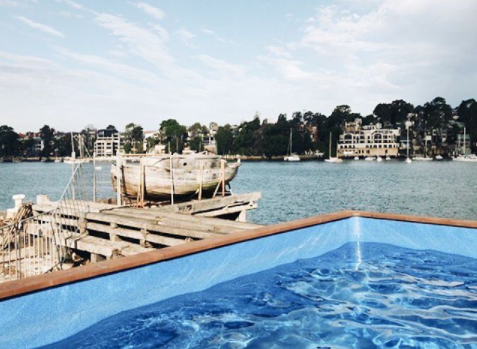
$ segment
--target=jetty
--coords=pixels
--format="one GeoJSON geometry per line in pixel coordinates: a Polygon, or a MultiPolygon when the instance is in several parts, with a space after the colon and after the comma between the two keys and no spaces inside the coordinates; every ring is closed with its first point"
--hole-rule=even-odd
{"type": "Polygon", "coordinates": [[[257,228],[261,226],[246,222],[246,212],[257,207],[261,192],[231,195],[207,199],[186,201],[172,205],[155,205],[143,207],[129,206],[118,206],[114,204],[72,200],[54,202],[44,195],[37,196],[37,203],[22,204],[18,212],[31,212],[31,216],[19,224],[20,220],[8,229],[4,227],[1,235],[0,258],[2,265],[0,269],[0,282],[13,280],[52,271],[76,267],[105,260],[124,257],[168,247],[257,228]]]}

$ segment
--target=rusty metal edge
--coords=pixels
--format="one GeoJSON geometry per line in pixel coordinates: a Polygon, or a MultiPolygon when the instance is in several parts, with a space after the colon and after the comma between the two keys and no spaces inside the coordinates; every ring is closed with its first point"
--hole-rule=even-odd
{"type": "Polygon", "coordinates": [[[132,256],[106,261],[81,267],[31,277],[0,284],[0,302],[3,300],[46,289],[123,271],[193,254],[225,246],[278,234],[285,233],[290,231],[328,223],[353,217],[359,217],[406,222],[441,225],[468,228],[477,228],[477,221],[472,221],[441,218],[360,211],[341,211],[283,223],[262,227],[255,229],[183,244],[178,246],[169,247],[132,256]]]}

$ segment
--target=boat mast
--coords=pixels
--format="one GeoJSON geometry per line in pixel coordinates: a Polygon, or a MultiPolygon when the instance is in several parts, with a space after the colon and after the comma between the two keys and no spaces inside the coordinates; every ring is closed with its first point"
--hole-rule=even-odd
{"type": "Polygon", "coordinates": [[[463,154],[465,157],[466,153],[466,127],[464,127],[464,132],[463,147],[463,154]]]}
{"type": "Polygon", "coordinates": [[[73,132],[71,132],[71,143],[72,149],[71,156],[74,160],[75,156],[74,143],[73,135],[73,132]]]}
{"type": "Polygon", "coordinates": [[[332,153],[331,155],[332,147],[332,132],[330,132],[329,149],[329,157],[331,160],[332,155],[331,157],[332,153]]]}
{"type": "Polygon", "coordinates": [[[427,134],[425,134],[425,143],[424,154],[424,158],[427,158],[427,134]]]}
{"type": "Polygon", "coordinates": [[[84,145],[83,144],[83,139],[81,134],[79,134],[79,144],[80,158],[83,158],[84,157],[83,150],[84,145]]]}
{"type": "Polygon", "coordinates": [[[407,157],[409,160],[409,127],[407,127],[407,157]]]}
{"type": "Polygon", "coordinates": [[[291,156],[292,152],[292,128],[290,128],[290,133],[289,146],[289,150],[288,155],[291,156]]]}

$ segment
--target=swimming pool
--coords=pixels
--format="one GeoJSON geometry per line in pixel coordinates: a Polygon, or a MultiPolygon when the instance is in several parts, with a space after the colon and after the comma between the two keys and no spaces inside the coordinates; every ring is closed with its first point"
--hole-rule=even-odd
{"type": "Polygon", "coordinates": [[[424,347],[450,346],[459,343],[476,344],[476,313],[472,309],[476,304],[475,278],[477,251],[476,222],[468,222],[351,212],[343,212],[262,228],[252,231],[208,240],[59,273],[22,281],[0,290],[1,327],[0,346],[32,347],[55,343],[61,347],[78,343],[87,344],[92,337],[96,346],[157,346],[168,343],[170,347],[183,347],[184,343],[197,343],[197,347],[219,347],[268,346],[273,342],[285,347],[312,347],[333,345],[366,347],[370,345],[392,346],[420,344],[424,347]]]}

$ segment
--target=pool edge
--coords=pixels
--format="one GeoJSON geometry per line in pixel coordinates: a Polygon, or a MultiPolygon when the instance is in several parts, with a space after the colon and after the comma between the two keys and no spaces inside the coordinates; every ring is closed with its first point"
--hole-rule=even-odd
{"type": "Polygon", "coordinates": [[[49,274],[40,275],[20,280],[0,284],[0,301],[43,290],[131,269],[181,257],[238,243],[284,233],[299,229],[333,222],[354,217],[361,217],[365,218],[440,225],[467,228],[477,228],[477,221],[462,220],[397,214],[349,210],[321,215],[267,226],[247,231],[238,232],[223,236],[192,242],[177,246],[164,248],[159,250],[102,262],[73,269],[60,271],[49,274]]]}

